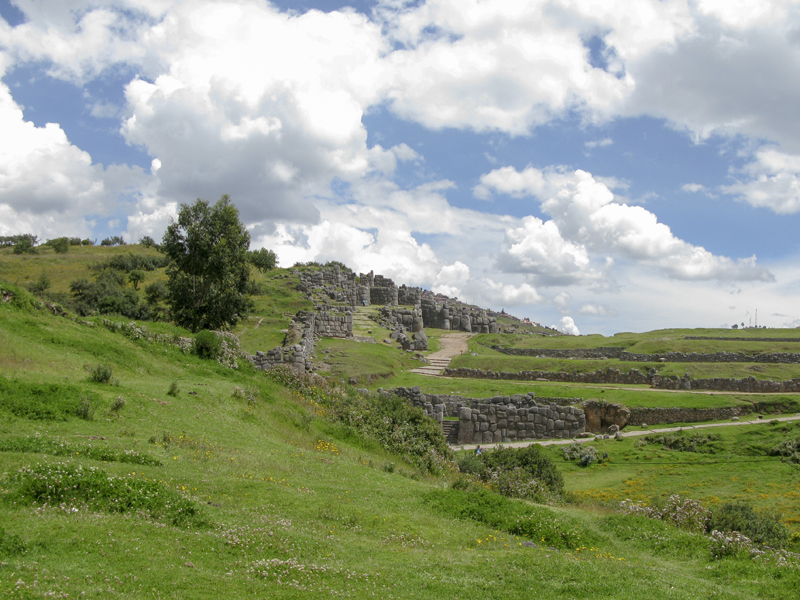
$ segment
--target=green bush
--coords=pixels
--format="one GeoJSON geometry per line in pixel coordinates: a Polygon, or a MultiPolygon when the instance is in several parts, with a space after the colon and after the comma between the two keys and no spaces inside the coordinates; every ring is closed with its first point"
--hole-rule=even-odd
{"type": "Polygon", "coordinates": [[[362,394],[356,390],[335,387],[319,376],[300,373],[288,368],[275,367],[268,372],[268,377],[282,384],[310,403],[317,414],[342,425],[344,434],[364,442],[376,442],[386,450],[405,458],[422,471],[437,474],[455,467],[451,462],[452,453],[448,446],[441,427],[420,408],[395,395],[362,394]]]}
{"type": "Polygon", "coordinates": [[[215,360],[222,353],[222,342],[219,336],[214,332],[206,329],[199,332],[195,335],[194,342],[194,353],[203,358],[215,360]]]}
{"type": "Polygon", "coordinates": [[[85,505],[92,509],[112,513],[127,513],[167,522],[179,526],[197,526],[206,524],[197,505],[163,484],[152,481],[142,481],[128,476],[122,477],[112,476],[102,470],[93,467],[89,468],[67,464],[42,464],[32,467],[22,468],[10,478],[12,494],[17,502],[28,504],[39,504],[77,506],[85,505]]]}
{"type": "Polygon", "coordinates": [[[773,548],[783,548],[789,540],[789,529],[780,521],[780,517],[777,513],[769,512],[757,512],[748,504],[741,502],[725,503],[714,511],[708,526],[709,531],[717,530],[724,532],[739,532],[756,543],[773,548]]]}
{"type": "Polygon", "coordinates": [[[60,441],[38,436],[32,437],[21,437],[0,439],[0,452],[41,453],[56,456],[82,456],[98,461],[115,462],[154,466],[159,466],[163,464],[158,460],[147,455],[141,454],[135,451],[120,451],[108,448],[88,445],[74,445],[67,441],[60,441]]]}
{"type": "Polygon", "coordinates": [[[100,363],[94,366],[88,365],[84,365],[84,369],[89,373],[89,377],[92,382],[99,383],[110,383],[113,376],[113,366],[100,363]]]}
{"type": "Polygon", "coordinates": [[[487,469],[485,462],[480,459],[480,457],[474,454],[467,454],[458,460],[458,468],[461,473],[470,474],[481,476],[487,469]]]}
{"type": "Polygon", "coordinates": [[[86,391],[76,386],[61,384],[37,384],[8,380],[0,375],[0,410],[5,410],[19,417],[35,420],[66,420],[70,416],[84,417],[84,403],[96,404],[99,398],[96,393],[86,391]]]}
{"type": "Polygon", "coordinates": [[[533,444],[524,448],[500,448],[493,452],[485,453],[479,456],[489,468],[509,471],[520,468],[527,472],[531,477],[544,486],[554,494],[559,495],[564,492],[564,483],[562,475],[551,459],[543,452],[540,446],[533,444]]]}
{"type": "Polygon", "coordinates": [[[423,498],[423,502],[438,513],[454,518],[477,521],[495,529],[528,538],[536,542],[563,549],[574,549],[580,546],[598,542],[597,536],[582,529],[577,521],[567,516],[557,513],[549,508],[532,506],[524,502],[507,498],[497,493],[484,489],[467,490],[451,488],[447,490],[437,490],[427,493],[423,498]]]}

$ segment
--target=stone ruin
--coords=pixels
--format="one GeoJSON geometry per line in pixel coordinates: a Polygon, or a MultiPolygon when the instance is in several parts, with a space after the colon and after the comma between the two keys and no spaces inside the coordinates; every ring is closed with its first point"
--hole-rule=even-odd
{"type": "Polygon", "coordinates": [[[324,301],[315,305],[315,313],[301,311],[293,319],[285,345],[266,352],[259,352],[251,358],[257,368],[268,369],[274,364],[285,363],[299,368],[310,369],[315,337],[330,337],[353,338],[353,325],[352,308],[358,306],[381,305],[378,322],[392,332],[390,338],[398,342],[404,350],[424,351],[429,347],[424,327],[479,333],[497,333],[499,328],[495,317],[488,315],[486,311],[444,301],[438,302],[431,292],[418,287],[398,286],[389,278],[373,272],[358,274],[342,270],[338,264],[316,270],[296,270],[292,273],[300,278],[299,289],[312,301],[329,300],[344,306],[330,306],[324,301]]]}
{"type": "Polygon", "coordinates": [[[587,418],[580,407],[558,404],[566,399],[539,399],[532,393],[522,395],[502,396],[481,399],[423,393],[416,385],[411,388],[399,388],[382,392],[392,393],[407,399],[416,406],[422,407],[430,417],[442,423],[446,416],[458,417],[457,444],[505,443],[546,438],[571,439],[586,433],[587,418]]]}

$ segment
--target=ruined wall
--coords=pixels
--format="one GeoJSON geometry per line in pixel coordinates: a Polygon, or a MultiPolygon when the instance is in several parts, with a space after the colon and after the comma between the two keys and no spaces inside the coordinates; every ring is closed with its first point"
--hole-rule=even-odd
{"type": "Polygon", "coordinates": [[[505,348],[494,345],[489,347],[499,352],[509,355],[549,358],[576,359],[616,359],[629,362],[673,362],[692,363],[696,362],[711,363],[735,363],[744,362],[749,363],[800,364],[800,353],[766,353],[752,354],[729,352],[722,351],[713,353],[690,353],[674,352],[647,354],[626,352],[620,348],[606,347],[583,349],[546,349],[524,348],[505,348]]]}
{"type": "Polygon", "coordinates": [[[405,285],[401,285],[398,289],[398,305],[404,305],[417,306],[422,302],[423,292],[422,288],[416,287],[408,287],[405,285]]]}
{"type": "Polygon", "coordinates": [[[614,359],[619,358],[623,351],[622,348],[604,347],[581,349],[548,349],[526,348],[506,348],[495,345],[487,346],[494,350],[507,355],[565,359],[614,359]]]}
{"type": "Polygon", "coordinates": [[[495,317],[488,316],[484,310],[472,311],[468,306],[457,306],[444,303],[440,304],[431,298],[423,298],[420,304],[425,327],[430,327],[448,330],[481,333],[497,333],[499,329],[495,317]]]}
{"type": "MultiPolygon", "coordinates": [[[[481,399],[429,394],[423,394],[417,386],[411,388],[398,388],[390,392],[409,399],[414,405],[423,407],[431,417],[441,422],[444,416],[459,416],[458,444],[506,443],[546,438],[572,438],[585,432],[585,416],[582,409],[572,406],[565,406],[552,402],[544,405],[542,398],[535,399],[534,394],[507,396],[481,399]]],[[[557,399],[562,402],[568,399],[557,399]]]]}
{"type": "Polygon", "coordinates": [[[658,375],[653,368],[646,374],[635,368],[626,373],[614,368],[600,369],[593,372],[580,373],[539,371],[503,372],[487,371],[462,367],[454,369],[448,367],[442,374],[449,377],[530,381],[537,380],[562,382],[624,384],[648,385],[652,388],[682,390],[707,390],[764,393],[777,393],[800,392],[800,378],[782,381],[760,380],[750,377],[742,379],[724,378],[708,378],[693,379],[687,374],[682,377],[658,375]]]}
{"type": "Polygon", "coordinates": [[[671,407],[669,408],[630,408],[630,416],[627,422],[628,425],[656,424],[689,423],[717,420],[724,420],[740,416],[742,412],[741,408],[735,407],[707,409],[677,408],[671,407]]]}

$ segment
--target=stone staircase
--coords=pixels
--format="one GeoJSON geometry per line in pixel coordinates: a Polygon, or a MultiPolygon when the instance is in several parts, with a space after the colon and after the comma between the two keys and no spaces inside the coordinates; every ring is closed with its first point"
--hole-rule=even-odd
{"type": "Polygon", "coordinates": [[[442,425],[443,431],[448,445],[457,445],[458,441],[459,421],[451,420],[443,420],[442,425]]]}
{"type": "Polygon", "coordinates": [[[449,366],[451,358],[434,358],[428,357],[429,364],[412,370],[410,372],[426,375],[437,376],[441,375],[445,368],[449,366]]]}
{"type": "Polygon", "coordinates": [[[372,343],[376,342],[375,338],[370,335],[368,331],[377,329],[379,327],[377,323],[369,318],[367,310],[361,307],[353,307],[352,311],[353,319],[353,332],[355,341],[368,341],[372,343]]]}

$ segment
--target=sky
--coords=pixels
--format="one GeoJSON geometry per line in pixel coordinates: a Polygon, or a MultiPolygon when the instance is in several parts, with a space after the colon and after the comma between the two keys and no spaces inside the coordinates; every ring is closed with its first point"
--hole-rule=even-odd
{"type": "Polygon", "coordinates": [[[578,335],[682,327],[800,327],[800,0],[302,0],[298,2],[254,0],[0,0],[0,236],[31,232],[41,238],[122,236],[131,243],[148,234],[158,241],[181,205],[230,195],[251,235],[251,248],[273,248],[283,267],[297,262],[339,260],[359,272],[374,272],[578,335]]]}

